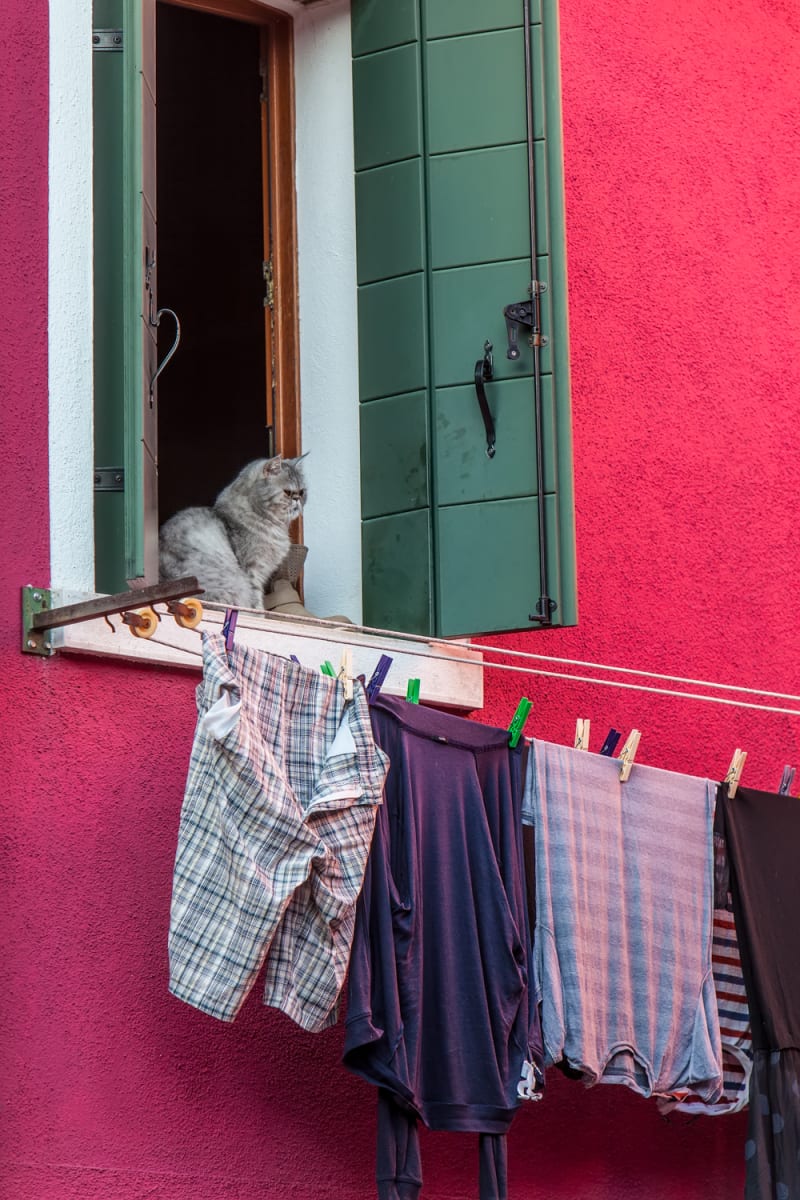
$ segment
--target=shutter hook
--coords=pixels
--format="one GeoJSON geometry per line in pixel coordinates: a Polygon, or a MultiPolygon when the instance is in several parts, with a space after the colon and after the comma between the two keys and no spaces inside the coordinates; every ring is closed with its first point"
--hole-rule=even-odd
{"type": "Polygon", "coordinates": [[[155,320],[150,320],[150,324],[154,327],[158,328],[162,314],[167,314],[173,318],[176,327],[174,340],[169,350],[157,368],[149,383],[149,393],[150,407],[153,407],[155,385],[158,378],[178,349],[181,338],[181,328],[180,321],[174,310],[165,307],[158,310],[156,314],[155,320]]]}

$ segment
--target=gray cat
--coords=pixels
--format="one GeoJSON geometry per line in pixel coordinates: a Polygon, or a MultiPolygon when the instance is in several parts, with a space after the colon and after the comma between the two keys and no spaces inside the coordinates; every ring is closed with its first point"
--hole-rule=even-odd
{"type": "Polygon", "coordinates": [[[212,507],[191,507],[179,511],[163,524],[159,537],[160,576],[162,580],[194,575],[205,590],[203,599],[243,608],[263,608],[264,588],[290,549],[289,524],[302,513],[307,493],[299,458],[283,459],[279,457],[256,460],[247,465],[217,497],[212,507]]]}

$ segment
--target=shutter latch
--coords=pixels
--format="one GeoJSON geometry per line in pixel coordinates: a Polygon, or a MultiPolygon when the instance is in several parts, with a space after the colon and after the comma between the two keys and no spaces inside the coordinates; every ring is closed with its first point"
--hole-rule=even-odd
{"type": "Polygon", "coordinates": [[[547,291],[547,283],[538,280],[533,283],[537,300],[533,299],[505,306],[503,310],[506,324],[508,341],[507,358],[516,361],[520,356],[518,337],[520,328],[530,329],[529,346],[534,347],[545,347],[549,341],[541,332],[539,321],[539,309],[538,296],[547,291]]]}

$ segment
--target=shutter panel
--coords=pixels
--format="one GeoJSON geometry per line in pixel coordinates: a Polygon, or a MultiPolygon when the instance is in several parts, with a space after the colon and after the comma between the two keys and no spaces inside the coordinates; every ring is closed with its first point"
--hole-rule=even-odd
{"type": "MultiPolygon", "coordinates": [[[[93,74],[94,312],[94,462],[96,468],[124,468],[124,405],[123,396],[124,326],[122,310],[123,292],[123,52],[94,50],[92,58],[93,74]]],[[[125,589],[124,541],[125,537],[124,490],[95,490],[95,585],[99,591],[114,593],[125,589]]],[[[94,0],[92,26],[96,29],[120,29],[122,25],[122,0],[94,0]]]]}
{"type": "Polygon", "coordinates": [[[566,625],[576,621],[571,442],[556,0],[533,0],[531,39],[535,145],[537,278],[547,283],[541,307],[546,346],[540,351],[544,480],[538,481],[532,352],[522,331],[520,359],[508,360],[503,306],[528,299],[531,277],[522,0],[403,0],[402,5],[353,0],[354,103],[359,311],[364,607],[367,624],[441,636],[538,627],[531,619],[541,593],[538,504],[543,503],[547,538],[547,592],[557,605],[551,622],[566,625]],[[485,385],[498,436],[495,458],[489,459],[472,376],[486,338],[494,344],[494,380],[485,385]]]}
{"type": "Polygon", "coordinates": [[[156,331],[150,324],[150,289],[155,290],[155,0],[94,0],[93,15],[94,29],[122,29],[122,50],[93,52],[94,116],[94,282],[95,468],[123,467],[123,491],[95,491],[96,588],[101,591],[122,592],[129,578],[157,582],[157,492],[155,399],[150,396],[149,381],[156,368],[156,331]],[[145,268],[145,255],[153,265],[148,278],[145,268]]]}

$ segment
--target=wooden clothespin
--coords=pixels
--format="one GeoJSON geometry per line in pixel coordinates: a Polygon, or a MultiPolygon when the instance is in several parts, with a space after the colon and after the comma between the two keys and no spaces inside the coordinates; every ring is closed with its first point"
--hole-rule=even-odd
{"type": "Polygon", "coordinates": [[[418,704],[419,702],[420,688],[420,680],[417,678],[410,678],[408,681],[406,700],[411,703],[418,704]]]}
{"type": "Polygon", "coordinates": [[[344,688],[344,697],[345,701],[351,701],[353,697],[352,653],[351,647],[343,647],[339,676],[342,681],[344,688]]]}
{"type": "Polygon", "coordinates": [[[633,729],[619,754],[618,759],[621,765],[620,774],[620,780],[623,782],[629,778],[639,743],[641,735],[640,731],[633,729]]]}
{"type": "Polygon", "coordinates": [[[574,748],[588,751],[589,747],[590,723],[589,719],[578,718],[576,724],[574,748]]]}
{"type": "Polygon", "coordinates": [[[795,768],[788,765],[784,767],[779,790],[779,795],[788,795],[793,784],[796,772],[795,768]]]}
{"type": "Polygon", "coordinates": [[[736,793],[747,756],[747,752],[737,748],[734,753],[729,769],[724,781],[728,784],[728,797],[733,798],[736,793]]]}
{"type": "Polygon", "coordinates": [[[604,756],[612,757],[615,749],[621,738],[621,733],[612,727],[609,732],[601,748],[599,753],[604,756]]]}
{"type": "Polygon", "coordinates": [[[509,746],[513,748],[517,745],[525,723],[532,707],[532,703],[527,697],[522,697],[520,700],[509,727],[509,746]]]}

